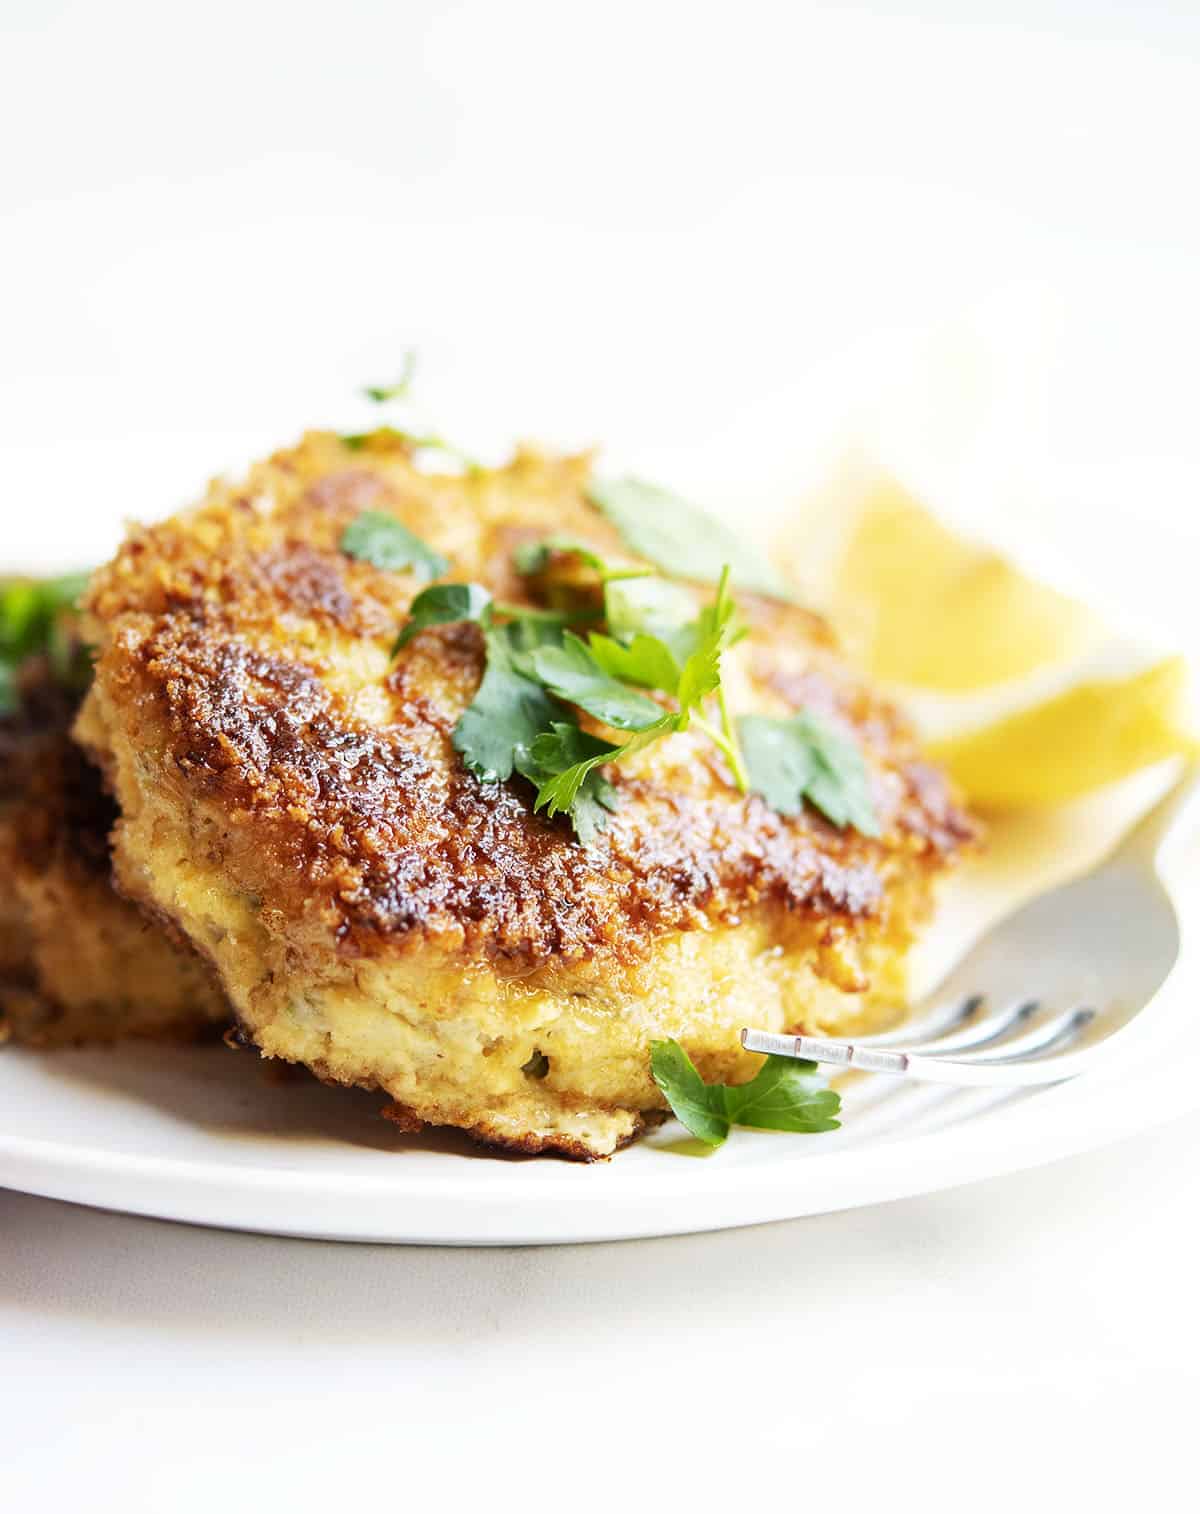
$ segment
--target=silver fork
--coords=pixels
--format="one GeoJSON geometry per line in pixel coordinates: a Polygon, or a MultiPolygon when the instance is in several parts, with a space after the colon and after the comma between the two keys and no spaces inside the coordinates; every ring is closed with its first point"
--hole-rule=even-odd
{"type": "Polygon", "coordinates": [[[1032,900],[990,930],[901,1028],[849,1042],[742,1029],[741,1042],[747,1050],[810,1060],[835,1066],[964,1086],[1026,1086],[1064,1081],[1087,1068],[1151,1002],[1175,965],[1182,940],[1177,912],[1162,873],[1170,855],[1183,847],[1200,815],[1200,765],[1190,765],[1174,786],[1100,864],[1084,876],[1032,900]],[[1038,997],[1029,996],[1030,983],[1037,983],[1038,997]]]}

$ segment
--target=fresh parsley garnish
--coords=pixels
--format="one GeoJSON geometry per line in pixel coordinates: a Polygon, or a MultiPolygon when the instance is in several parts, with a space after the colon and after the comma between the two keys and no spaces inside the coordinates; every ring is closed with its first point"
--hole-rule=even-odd
{"type": "MultiPolygon", "coordinates": [[[[482,471],[479,462],[435,432],[388,423],[363,432],[341,434],[340,440],[349,450],[358,451],[368,448],[372,443],[401,444],[412,452],[439,452],[451,458],[471,474],[482,471]]],[[[400,377],[393,384],[365,386],[362,394],[374,404],[382,406],[404,405],[409,399],[417,364],[417,353],[411,349],[405,353],[400,377]]]]}
{"type": "Polygon", "coordinates": [[[755,1077],[743,1085],[706,1084],[684,1049],[673,1038],[651,1042],[651,1074],[677,1117],[693,1135],[713,1148],[722,1144],[734,1125],[768,1130],[801,1133],[827,1132],[839,1128],[840,1096],[824,1086],[815,1062],[769,1055],[755,1077]]]}
{"type": "Polygon", "coordinates": [[[679,685],[680,667],[673,649],[658,637],[637,633],[627,645],[610,636],[593,633],[589,641],[589,653],[594,663],[612,677],[637,686],[674,693],[679,685]]]}
{"type": "Polygon", "coordinates": [[[418,577],[427,580],[439,577],[450,569],[450,561],[410,531],[396,518],[383,512],[364,511],[345,528],[340,539],[340,549],[352,558],[368,561],[378,568],[393,571],[411,569],[418,577]]]}
{"type": "Polygon", "coordinates": [[[452,742],[473,774],[484,782],[505,781],[529,763],[531,751],[540,733],[549,731],[555,721],[563,718],[562,709],[536,681],[521,671],[517,662],[528,653],[521,624],[499,626],[484,622],[486,669],[476,695],[455,726],[452,742]]]}
{"type": "Polygon", "coordinates": [[[453,742],[469,769],[483,781],[504,781],[531,766],[531,750],[539,734],[550,730],[555,720],[565,718],[565,712],[547,693],[534,672],[533,660],[544,647],[562,644],[562,618],[558,613],[496,603],[480,584],[437,584],[421,592],[410,606],[410,618],[398,636],[393,655],[429,626],[467,621],[479,623],[483,634],[486,658],[484,675],[473,699],[456,724],[453,742]],[[511,617],[506,624],[497,623],[497,615],[511,617]]]}
{"type": "Polygon", "coordinates": [[[393,656],[404,647],[418,634],[430,626],[467,621],[481,622],[492,604],[491,595],[482,586],[472,583],[450,583],[434,585],[422,591],[410,605],[410,618],[399,635],[393,648],[393,656]]]}
{"type": "Polygon", "coordinates": [[[793,598],[793,590],[759,550],[739,532],[671,492],[633,477],[592,481],[587,490],[587,498],[616,526],[629,549],[666,573],[696,582],[717,582],[724,567],[728,566],[740,587],[784,600],[793,598]]]}
{"type": "MultiPolygon", "coordinates": [[[[692,594],[656,579],[609,580],[603,584],[605,631],[582,637],[571,626],[597,612],[585,604],[574,611],[495,603],[480,584],[436,584],[417,595],[393,651],[397,654],[427,627],[470,620],[481,625],[486,656],[484,675],[472,701],[456,724],[453,741],[469,769],[483,781],[507,781],[516,772],[535,786],[534,810],[568,815],[580,840],[592,842],[616,806],[616,790],[601,770],[628,760],[661,739],[695,726],[722,752],[740,792],[757,791],[780,813],[795,815],[807,799],[837,826],[852,824],[866,835],[878,834],[866,765],[853,739],[810,711],[785,719],[749,715],[736,723],[730,717],[722,680],[722,656],[742,635],[726,567],[712,601],[697,612],[692,594]],[[625,737],[616,743],[582,729],[580,711],[625,737]]],[[[600,574],[606,565],[597,554],[584,563],[600,574]]]]}
{"type": "MultiPolygon", "coordinates": [[[[659,625],[670,642],[638,630],[626,642],[594,632],[587,642],[569,628],[572,612],[497,603],[477,584],[436,584],[416,597],[393,650],[396,654],[427,626],[474,620],[482,629],[486,656],[485,673],[473,700],[457,722],[452,740],[470,770],[483,781],[506,781],[516,772],[536,786],[535,811],[568,815],[579,838],[588,844],[604,826],[616,803],[616,791],[600,771],[695,723],[725,754],[739,788],[746,792],[746,775],[720,687],[720,657],[736,637],[735,611],[727,573],[723,573],[715,600],[688,624],[659,625]],[[618,745],[583,730],[576,712],[581,710],[609,728],[627,734],[618,745]],[[702,714],[705,700],[716,693],[720,715],[719,728],[702,714]],[[673,697],[677,708],[667,708],[641,689],[673,697]]],[[[611,616],[610,627],[629,624],[620,613],[611,616]]]]}
{"type": "Polygon", "coordinates": [[[831,722],[808,710],[783,718],[749,715],[737,721],[751,789],[758,793],[779,813],[790,816],[800,814],[805,799],[840,828],[849,824],[866,836],[877,837],[881,831],[873,806],[868,769],[858,744],[831,722]]]}
{"type": "Polygon", "coordinates": [[[518,755],[518,770],[536,787],[535,810],[546,808],[550,818],[560,812],[569,814],[576,834],[584,845],[590,845],[607,823],[609,814],[616,808],[616,790],[600,771],[601,766],[617,759],[624,750],[589,734],[568,720],[558,720],[535,738],[530,750],[518,755]]]}
{"type": "Polygon", "coordinates": [[[560,644],[543,647],[530,655],[536,677],[551,693],[578,706],[605,724],[619,730],[641,731],[660,720],[664,712],[659,704],[610,675],[580,638],[568,631],[560,644]]]}
{"type": "Polygon", "coordinates": [[[416,371],[417,357],[415,349],[409,349],[404,355],[400,377],[392,385],[378,386],[366,386],[363,391],[366,398],[377,404],[384,404],[407,398],[416,371]]]}
{"type": "Polygon", "coordinates": [[[528,770],[521,768],[525,775],[538,785],[534,811],[545,809],[550,818],[562,812],[569,815],[579,838],[588,844],[607,822],[606,812],[616,807],[616,790],[601,776],[600,767],[628,759],[676,729],[676,717],[666,712],[658,721],[633,734],[617,746],[586,733],[576,725],[560,722],[534,740],[528,770]]]}
{"type": "Polygon", "coordinates": [[[85,687],[91,669],[85,649],[62,622],[63,613],[72,609],[83,593],[89,580],[87,574],[71,574],[44,580],[16,579],[0,583],[0,713],[12,713],[19,706],[19,668],[34,654],[46,653],[57,681],[77,690],[85,687]]]}
{"type": "Polygon", "coordinates": [[[605,585],[605,612],[610,635],[624,642],[643,632],[665,641],[684,658],[691,649],[690,645],[683,646],[677,641],[680,631],[694,622],[697,615],[697,598],[691,591],[681,585],[657,576],[610,582],[605,585]]]}

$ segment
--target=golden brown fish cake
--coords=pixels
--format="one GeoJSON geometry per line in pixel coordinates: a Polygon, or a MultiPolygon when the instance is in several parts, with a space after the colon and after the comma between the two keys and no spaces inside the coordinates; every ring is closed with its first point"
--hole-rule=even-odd
{"type": "Polygon", "coordinates": [[[24,669],[21,711],[0,718],[0,1033],[26,1045],[48,1046],[111,1041],[127,1036],[191,1037],[228,1023],[229,1012],[205,965],[189,948],[175,946],[112,888],[108,835],[117,815],[114,802],[103,792],[99,774],[69,737],[78,698],[59,687],[42,658],[24,669]]]}
{"type": "Polygon", "coordinates": [[[783,714],[804,706],[836,713],[854,728],[867,754],[882,837],[838,830],[812,811],[790,820],[735,790],[716,750],[689,731],[611,770],[620,805],[596,844],[580,846],[566,822],[534,814],[527,784],[483,784],[465,768],[450,739],[483,674],[483,639],[474,624],[432,627],[391,658],[396,632],[422,583],[410,572],[384,571],[338,550],[342,531],[364,510],[389,512],[453,563],[448,578],[481,582],[499,598],[521,602],[530,590],[511,565],[514,546],[564,531],[617,551],[615,531],[584,498],[590,460],[520,452],[506,469],[458,477],[420,473],[402,443],[379,436],[360,450],[319,432],[253,470],[242,486],[216,485],[200,508],[131,535],[90,593],[91,636],[100,647],[95,684],[77,731],[107,768],[122,810],[114,852],[123,890],[172,921],[214,964],[246,1035],[268,1055],[305,1063],[326,1079],[385,1089],[403,1119],[460,1126],[489,1141],[580,1156],[607,1155],[665,1105],[649,1074],[649,1040],[675,1036],[708,1078],[745,1078],[755,1065],[736,1044],[740,1024],[849,1031],[893,1014],[904,953],[929,904],[932,881],[971,834],[941,775],[924,763],[897,713],[840,662],[823,625],[807,613],[769,600],[738,596],[752,633],[726,658],[726,683],[736,710],[783,714]]]}

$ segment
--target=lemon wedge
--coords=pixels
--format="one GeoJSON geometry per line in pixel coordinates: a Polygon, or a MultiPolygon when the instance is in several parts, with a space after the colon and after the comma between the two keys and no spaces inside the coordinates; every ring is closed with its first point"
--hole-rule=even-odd
{"type": "Polygon", "coordinates": [[[872,474],[853,483],[844,478],[784,546],[784,555],[810,598],[830,617],[848,651],[911,716],[931,755],[948,767],[975,805],[1000,809],[1068,801],[1170,756],[1198,750],[1190,713],[1188,666],[1184,657],[1143,637],[1117,631],[1090,607],[1028,574],[1000,550],[961,534],[926,510],[893,478],[872,474]]]}

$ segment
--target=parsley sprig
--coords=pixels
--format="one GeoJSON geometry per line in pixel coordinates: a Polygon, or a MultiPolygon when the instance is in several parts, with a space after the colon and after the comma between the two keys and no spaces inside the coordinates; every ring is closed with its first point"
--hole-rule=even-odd
{"type": "Polygon", "coordinates": [[[698,582],[716,582],[725,566],[730,567],[737,582],[747,590],[785,600],[793,598],[793,590],[757,547],[743,534],[672,492],[634,477],[593,480],[587,491],[589,501],[609,519],[632,551],[672,576],[698,582]]]}
{"type": "MultiPolygon", "coordinates": [[[[461,620],[476,620],[483,630],[487,663],[478,692],[456,726],[453,743],[477,777],[499,782],[518,772],[536,786],[535,810],[568,815],[580,840],[590,844],[615,808],[616,792],[600,770],[626,761],[663,738],[696,724],[724,754],[739,790],[746,793],[749,780],[721,689],[721,655],[737,638],[736,610],[725,571],[714,602],[688,623],[672,625],[670,639],[630,626],[650,624],[619,600],[605,613],[608,625],[626,637],[592,632],[586,641],[569,627],[571,611],[543,611],[493,603],[481,585],[437,584],[416,597],[396,647],[401,650],[425,627],[461,620]],[[576,710],[625,737],[616,744],[583,729],[576,710]],[[703,714],[706,700],[717,696],[718,724],[703,714]],[[651,694],[672,699],[673,708],[651,694]]],[[[606,598],[628,578],[619,572],[605,580],[606,598]]]]}
{"type": "Polygon", "coordinates": [[[395,571],[409,569],[426,581],[439,577],[449,570],[449,560],[429,546],[389,513],[377,511],[364,511],[345,527],[340,539],[340,550],[350,557],[369,562],[377,568],[395,571]]]}
{"type": "Polygon", "coordinates": [[[753,1079],[741,1085],[706,1084],[683,1047],[671,1038],[651,1042],[651,1074],[676,1116],[694,1136],[711,1147],[722,1145],[734,1125],[768,1130],[815,1134],[839,1128],[840,1095],[825,1086],[815,1062],[769,1055],[753,1079]]]}
{"type": "MultiPolygon", "coordinates": [[[[378,442],[402,444],[412,452],[439,452],[456,462],[470,475],[482,471],[480,462],[439,434],[424,428],[401,427],[391,422],[367,431],[341,434],[341,442],[351,451],[361,451],[378,442]]],[[[417,366],[417,354],[413,348],[405,352],[400,376],[392,384],[364,386],[362,395],[375,405],[390,407],[409,403],[417,366]]]]}
{"type": "MultiPolygon", "coordinates": [[[[598,550],[574,538],[553,537],[518,548],[515,566],[563,601],[555,608],[496,602],[485,588],[475,583],[433,583],[416,596],[392,650],[395,657],[432,626],[476,622],[483,636],[486,670],[474,697],[455,725],[453,743],[469,770],[484,782],[504,782],[519,774],[535,787],[534,810],[568,816],[579,839],[590,845],[617,806],[617,791],[605,773],[669,736],[696,728],[719,750],[740,793],[756,792],[777,812],[794,816],[807,801],[836,825],[878,835],[868,771],[855,741],[835,722],[808,710],[787,718],[749,716],[733,721],[722,677],[722,657],[744,635],[731,590],[729,565],[722,568],[712,602],[699,606],[694,591],[638,566],[610,563],[598,550]],[[622,739],[613,741],[581,724],[585,716],[622,739]],[[576,564],[565,577],[554,572],[558,557],[576,564]],[[603,628],[581,634],[588,620],[603,619],[603,628]]],[[[366,511],[345,529],[341,549],[385,569],[407,569],[428,580],[447,572],[449,561],[387,514],[366,511]]]]}
{"type": "Polygon", "coordinates": [[[807,710],[786,718],[746,715],[737,722],[753,787],[777,813],[798,816],[807,800],[840,829],[850,825],[864,835],[875,837],[881,833],[871,798],[869,774],[860,749],[851,737],[829,720],[807,710]]]}
{"type": "Polygon", "coordinates": [[[57,681],[72,688],[84,688],[91,669],[85,650],[64,620],[82,594],[88,582],[87,574],[73,574],[44,580],[20,579],[0,581],[0,714],[10,714],[19,707],[19,669],[27,659],[42,652],[47,655],[57,681]]]}

